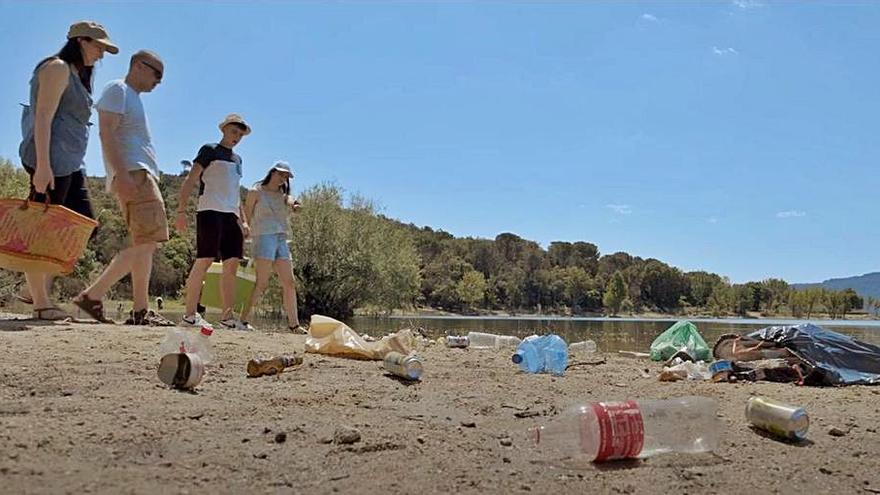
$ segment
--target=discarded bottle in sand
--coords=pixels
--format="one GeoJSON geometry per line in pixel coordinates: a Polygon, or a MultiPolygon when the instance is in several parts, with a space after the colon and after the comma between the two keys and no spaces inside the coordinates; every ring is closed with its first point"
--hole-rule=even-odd
{"type": "Polygon", "coordinates": [[[596,353],[598,349],[596,343],[592,340],[585,340],[580,342],[576,342],[569,345],[569,355],[582,354],[580,355],[596,353]]]}
{"type": "Polygon", "coordinates": [[[398,352],[389,352],[384,359],[384,368],[389,372],[397,376],[410,380],[419,380],[423,372],[423,364],[421,358],[414,354],[405,355],[398,352]]]}
{"type": "Polygon", "coordinates": [[[302,356],[297,354],[285,355],[267,359],[262,359],[258,358],[252,359],[247,363],[247,373],[248,377],[254,378],[263,376],[280,374],[286,368],[297,365],[302,364],[303,360],[302,356]]]}
{"type": "Polygon", "coordinates": [[[512,361],[520,366],[522,370],[528,373],[536,373],[545,372],[559,375],[563,374],[568,362],[568,350],[565,341],[555,334],[540,336],[535,335],[528,337],[521,342],[512,356],[512,361]]]}
{"type": "Polygon", "coordinates": [[[174,329],[168,332],[166,339],[160,346],[160,356],[176,353],[184,353],[197,354],[200,358],[202,364],[208,364],[212,358],[210,339],[213,332],[212,328],[208,326],[204,326],[194,335],[182,329],[174,329]]]}
{"type": "Polygon", "coordinates": [[[809,425],[809,418],[804,408],[785,404],[771,399],[760,397],[751,397],[747,403],[745,411],[746,419],[753,425],[763,430],[785,439],[799,441],[805,439],[809,425]]]}
{"type": "Polygon", "coordinates": [[[606,461],[616,459],[644,457],[673,452],[686,453],[699,453],[712,451],[717,447],[721,425],[716,415],[717,403],[712,399],[701,397],[683,397],[674,399],[650,401],[597,402],[574,405],[548,424],[531,429],[531,433],[536,447],[551,460],[580,463],[606,461]]]}
{"type": "Polygon", "coordinates": [[[164,383],[174,388],[185,390],[192,390],[202,381],[205,371],[204,364],[198,354],[190,353],[168,353],[163,356],[160,361],[158,371],[158,377],[164,383]]]}
{"type": "Polygon", "coordinates": [[[469,345],[469,340],[467,336],[448,335],[450,336],[446,336],[445,341],[446,346],[450,348],[467,348],[469,345]]]}
{"type": "Polygon", "coordinates": [[[521,341],[520,339],[514,336],[498,335],[479,332],[469,332],[467,336],[469,343],[469,347],[477,349],[492,349],[515,348],[521,341]]]}

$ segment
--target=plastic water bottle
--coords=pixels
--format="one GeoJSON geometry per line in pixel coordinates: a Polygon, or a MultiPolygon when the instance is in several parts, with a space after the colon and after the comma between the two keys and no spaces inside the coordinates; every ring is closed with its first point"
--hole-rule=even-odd
{"type": "Polygon", "coordinates": [[[518,364],[522,370],[528,373],[536,373],[545,372],[559,375],[563,374],[568,362],[568,350],[565,341],[559,336],[553,334],[541,336],[532,335],[523,340],[512,357],[512,361],[518,364]]]}
{"type": "Polygon", "coordinates": [[[514,348],[522,341],[514,336],[501,336],[493,334],[478,332],[469,332],[467,336],[469,344],[469,347],[477,349],[491,349],[514,348]]]}
{"type": "Polygon", "coordinates": [[[517,364],[525,373],[540,373],[544,368],[544,358],[535,341],[540,338],[536,335],[532,335],[524,339],[518,346],[516,351],[512,356],[512,361],[517,364]]]}
{"type": "Polygon", "coordinates": [[[165,340],[160,346],[160,356],[164,356],[168,354],[186,353],[191,352],[191,339],[189,334],[185,330],[175,328],[169,331],[165,340]]]}
{"type": "Polygon", "coordinates": [[[716,415],[717,403],[712,399],[701,397],[684,397],[666,400],[648,401],[599,402],[579,404],[568,409],[548,424],[530,430],[536,447],[551,460],[577,463],[598,462],[616,459],[646,457],[669,452],[690,453],[700,453],[712,451],[717,447],[721,425],[716,415]]]}
{"type": "Polygon", "coordinates": [[[213,328],[204,325],[197,334],[190,340],[190,350],[187,352],[198,354],[204,364],[208,364],[212,359],[212,354],[210,338],[213,333],[213,328]]]}
{"type": "Polygon", "coordinates": [[[596,343],[592,340],[584,340],[586,341],[576,342],[569,345],[569,352],[571,355],[578,354],[580,355],[585,354],[591,354],[597,352],[597,347],[596,343]]]}
{"type": "Polygon", "coordinates": [[[562,338],[554,334],[542,336],[539,340],[544,358],[544,364],[545,372],[560,376],[563,375],[568,363],[568,346],[562,338]]]}
{"type": "Polygon", "coordinates": [[[213,332],[211,327],[206,326],[201,328],[198,334],[193,335],[182,329],[174,329],[168,332],[166,339],[160,346],[160,355],[164,356],[168,354],[185,353],[198,354],[203,364],[207,364],[212,359],[211,348],[209,339],[213,332]]]}

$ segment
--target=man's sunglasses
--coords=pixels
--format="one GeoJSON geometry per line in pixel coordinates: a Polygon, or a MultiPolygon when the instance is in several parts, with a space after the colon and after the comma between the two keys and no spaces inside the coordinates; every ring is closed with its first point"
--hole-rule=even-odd
{"type": "Polygon", "coordinates": [[[154,66],[149,63],[145,61],[141,60],[141,63],[151,69],[157,81],[161,81],[163,76],[163,72],[154,66]]]}

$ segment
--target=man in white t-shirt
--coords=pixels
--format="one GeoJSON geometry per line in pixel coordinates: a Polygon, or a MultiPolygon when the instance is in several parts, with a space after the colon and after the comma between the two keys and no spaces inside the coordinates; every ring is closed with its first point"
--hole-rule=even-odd
{"type": "Polygon", "coordinates": [[[142,325],[165,325],[171,323],[149,309],[148,291],[154,253],[160,243],[168,240],[168,226],[164,203],[158,186],[159,168],[140,94],[152,91],[161,81],[165,67],[156,53],[143,50],[131,56],[129,71],[124,80],[110,81],[95,105],[98,111],[100,135],[107,177],[107,189],[116,195],[130,234],[131,246],[119,252],[99,277],[74,300],[75,304],[99,321],[108,321],[103,313],[102,300],[111,286],[131,272],[134,308],[125,324],[142,325]]]}

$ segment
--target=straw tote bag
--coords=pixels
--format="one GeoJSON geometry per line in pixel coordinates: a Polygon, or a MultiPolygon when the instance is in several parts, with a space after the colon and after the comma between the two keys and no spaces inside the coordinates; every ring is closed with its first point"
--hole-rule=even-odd
{"type": "Polygon", "coordinates": [[[71,272],[86,246],[87,242],[98,222],[60,205],[48,204],[48,196],[45,204],[36,203],[26,199],[0,199],[0,267],[11,271],[56,274],[66,274],[71,272]]]}

